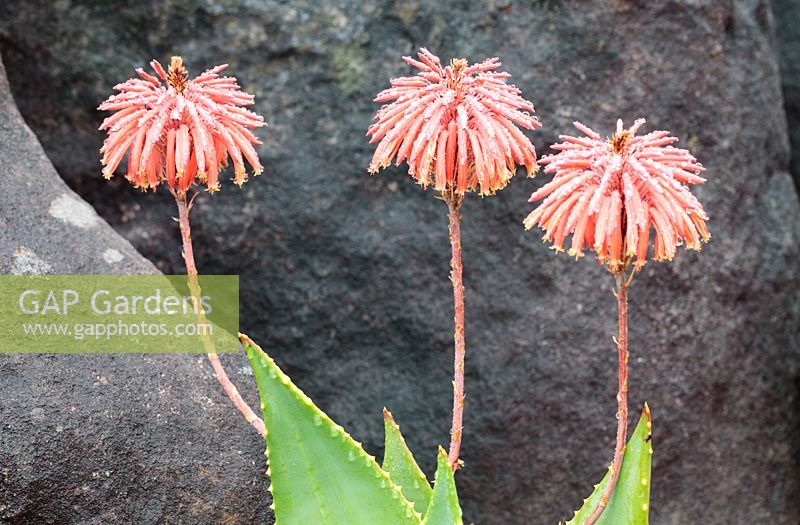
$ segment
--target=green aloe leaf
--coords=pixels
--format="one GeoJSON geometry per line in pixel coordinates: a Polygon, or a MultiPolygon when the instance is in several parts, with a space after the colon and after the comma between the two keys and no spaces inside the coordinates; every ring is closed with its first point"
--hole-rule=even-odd
{"type": "Polygon", "coordinates": [[[345,431],[316,406],[279,368],[273,360],[245,335],[239,335],[249,357],[259,389],[267,434],[266,441],[274,509],[277,525],[420,525],[421,518],[387,474],[345,431]]]}
{"type": "Polygon", "coordinates": [[[423,525],[463,525],[462,516],[462,511],[460,507],[455,483],[454,474],[449,464],[446,452],[440,446],[438,456],[438,464],[432,497],[423,521],[423,525]]]}
{"type": "Polygon", "coordinates": [[[432,493],[432,489],[423,472],[416,462],[401,433],[399,427],[388,410],[384,407],[385,445],[385,452],[382,467],[389,474],[391,478],[401,489],[403,494],[414,506],[418,512],[424,513],[428,506],[432,493]]]}
{"type": "MultiPolygon", "coordinates": [[[[596,525],[649,525],[649,497],[650,493],[652,448],[651,437],[651,416],[649,408],[646,403],[637,426],[628,442],[623,458],[619,479],[610,499],[609,504],[596,523],[596,525]]],[[[610,477],[609,471],[581,508],[566,525],[582,525],[595,508],[610,477]]]]}

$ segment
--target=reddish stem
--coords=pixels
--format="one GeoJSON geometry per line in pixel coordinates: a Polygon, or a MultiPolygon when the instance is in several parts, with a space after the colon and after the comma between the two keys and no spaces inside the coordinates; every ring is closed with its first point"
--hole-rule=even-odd
{"type": "Polygon", "coordinates": [[[618,356],[618,391],[617,395],[618,409],[617,417],[618,421],[614,458],[611,467],[611,476],[604,490],[599,503],[587,520],[584,525],[594,525],[607,506],[618,480],[626,445],[628,410],[628,361],[629,357],[628,348],[628,321],[627,292],[628,284],[624,271],[619,271],[614,273],[617,287],[616,292],[618,303],[618,336],[617,340],[618,356]]]}
{"type": "MultiPolygon", "coordinates": [[[[257,430],[263,438],[266,434],[265,427],[262,419],[258,417],[243,399],[225,371],[216,351],[212,340],[205,334],[202,340],[207,352],[208,358],[223,389],[235,406],[249,423],[257,430]]],[[[198,278],[198,274],[194,259],[189,216],[191,205],[186,203],[186,193],[179,193],[175,195],[179,213],[179,222],[183,248],[182,254],[185,262],[190,291],[195,298],[201,296],[198,278]]],[[[199,322],[204,323],[205,319],[202,312],[198,314],[199,322]]]]}
{"type": "Polygon", "coordinates": [[[460,223],[461,217],[459,210],[460,202],[449,202],[449,234],[452,251],[451,266],[452,270],[451,275],[454,297],[454,341],[455,345],[454,362],[454,377],[453,386],[454,390],[451,440],[448,457],[451,468],[455,471],[459,466],[459,456],[462,438],[464,401],[465,346],[464,323],[464,290],[462,272],[460,223]]]}

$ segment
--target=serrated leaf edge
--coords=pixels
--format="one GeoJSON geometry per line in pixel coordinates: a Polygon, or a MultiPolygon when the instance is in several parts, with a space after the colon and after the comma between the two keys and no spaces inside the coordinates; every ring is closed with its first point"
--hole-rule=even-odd
{"type": "MultiPolygon", "coordinates": [[[[645,440],[648,444],[648,452],[651,456],[653,452],[652,442],[649,440],[652,435],[652,417],[649,405],[645,402],[640,420],[634,428],[634,431],[626,444],[626,454],[628,449],[628,446],[638,430],[639,425],[644,421],[647,429],[647,436],[645,440]]],[[[597,490],[603,483],[608,475],[607,473],[597,484],[593,485],[593,489],[589,496],[584,499],[580,507],[573,512],[573,515],[567,522],[559,521],[559,525],[582,525],[574,521],[577,517],[578,513],[582,510],[587,501],[594,495],[597,490]]],[[[652,474],[649,478],[642,478],[643,484],[648,485],[651,483],[652,474]]],[[[642,508],[646,513],[649,509],[649,491],[648,494],[648,508],[642,508]]],[[[611,466],[608,467],[610,471],[611,466]]]]}
{"type": "Polygon", "coordinates": [[[442,496],[442,491],[445,492],[444,497],[450,499],[451,493],[455,500],[455,507],[457,515],[455,525],[463,525],[463,514],[458,497],[454,474],[450,465],[447,454],[443,447],[439,446],[437,460],[437,468],[432,495],[429,506],[425,514],[422,525],[429,525],[429,519],[432,513],[432,510],[442,496]],[[445,483],[448,485],[443,488],[441,483],[445,483]]]}
{"type": "MultiPolygon", "coordinates": [[[[422,515],[418,513],[402,493],[401,489],[392,481],[390,477],[378,464],[375,457],[364,451],[362,444],[351,437],[341,426],[336,423],[322,410],[300,389],[293,383],[289,376],[285,374],[270,356],[257,344],[244,333],[239,333],[239,338],[246,350],[253,350],[266,368],[275,372],[277,379],[282,383],[300,400],[308,406],[312,407],[320,413],[323,424],[328,426],[331,431],[335,430],[346,441],[355,447],[360,457],[381,481],[385,481],[388,487],[406,509],[406,515],[410,518],[414,517],[420,525],[422,521],[422,515]]],[[[275,525],[279,525],[277,518],[277,510],[271,483],[271,472],[269,466],[266,473],[270,478],[268,489],[274,500],[270,507],[276,514],[276,520],[275,525]]],[[[265,454],[269,460],[269,448],[265,435],[265,454]]],[[[262,400],[261,407],[263,413],[265,406],[262,400]]],[[[268,427],[265,433],[269,433],[268,427]]]]}
{"type": "MultiPolygon", "coordinates": [[[[428,490],[431,494],[428,495],[428,504],[432,493],[432,488],[430,482],[416,461],[413,454],[407,444],[398,424],[389,410],[384,406],[383,411],[385,435],[385,450],[383,464],[384,471],[388,473],[391,478],[392,472],[386,469],[386,457],[388,450],[390,436],[389,431],[390,426],[398,438],[398,444],[408,457],[413,471],[413,475],[420,481],[426,485],[428,490]]],[[[416,507],[415,503],[408,500],[412,505],[416,507]]],[[[403,488],[402,485],[399,485],[402,492],[403,488]]]]}

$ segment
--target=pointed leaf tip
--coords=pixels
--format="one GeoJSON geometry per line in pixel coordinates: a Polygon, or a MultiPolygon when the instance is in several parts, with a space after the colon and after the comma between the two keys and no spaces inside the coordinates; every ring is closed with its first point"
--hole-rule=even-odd
{"type": "Polygon", "coordinates": [[[238,337],[241,343],[246,347],[250,347],[257,348],[261,350],[259,346],[254,343],[250,337],[245,334],[239,331],[238,336],[238,337]]]}
{"type": "Polygon", "coordinates": [[[239,338],[245,346],[259,388],[267,431],[266,443],[276,522],[285,525],[374,525],[378,523],[389,523],[401,525],[420,525],[421,518],[388,475],[346,432],[315,405],[302,391],[298,389],[268,355],[243,333],[239,338]]]}
{"type": "MultiPolygon", "coordinates": [[[[595,525],[649,525],[649,502],[651,479],[652,442],[651,438],[652,420],[649,406],[645,403],[638,423],[627,444],[618,481],[607,507],[597,521],[595,525]]],[[[566,525],[583,525],[598,503],[610,476],[610,471],[596,487],[592,494],[566,525]]]]}
{"type": "Polygon", "coordinates": [[[423,525],[463,525],[462,512],[459,504],[453,471],[450,466],[446,452],[440,445],[438,455],[437,469],[432,497],[423,521],[423,525]]]}
{"type": "Polygon", "coordinates": [[[388,409],[384,408],[385,444],[385,450],[383,464],[383,468],[389,475],[394,483],[400,487],[404,496],[413,504],[417,512],[423,513],[428,507],[432,491],[430,484],[415,460],[402,435],[399,427],[388,409]]]}

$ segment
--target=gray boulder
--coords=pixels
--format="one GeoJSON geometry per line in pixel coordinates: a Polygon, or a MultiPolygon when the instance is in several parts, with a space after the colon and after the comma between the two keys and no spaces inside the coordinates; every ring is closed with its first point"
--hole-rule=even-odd
{"type": "MultiPolygon", "coordinates": [[[[671,129],[707,166],[709,182],[696,191],[711,215],[712,242],[699,254],[681,252],[672,264],[648,264],[631,291],[631,404],[650,402],[655,417],[652,524],[796,524],[800,518],[800,424],[798,365],[800,354],[800,205],[788,168],[789,146],[771,9],[767,2],[694,0],[591,2],[420,2],[175,0],[168,3],[45,2],[5,3],[0,9],[0,44],[20,108],[66,182],[164,273],[182,270],[170,199],[164,193],[140,195],[121,181],[101,181],[96,151],[102,140],[96,107],[114,85],[152,58],[181,53],[192,72],[226,61],[271,125],[260,133],[267,173],[239,190],[227,184],[217,197],[202,196],[193,215],[200,271],[242,274],[242,324],[317,403],[374,453],[381,453],[383,404],[392,410],[425,470],[432,475],[436,445],[448,441],[450,403],[452,311],[445,207],[398,169],[373,177],[365,175],[371,151],[363,135],[377,106],[369,101],[394,76],[408,71],[398,58],[424,44],[444,58],[500,56],[515,82],[536,105],[545,128],[531,136],[542,153],[576,118],[609,134],[616,118],[648,117],[648,129],[671,129]]],[[[522,231],[528,196],[545,178],[519,178],[494,198],[469,198],[464,206],[464,253],[467,311],[467,399],[463,456],[467,467],[457,475],[467,521],[483,524],[553,523],[572,514],[612,457],[615,420],[615,310],[610,277],[587,257],[578,263],[548,251],[535,232],[522,231]]],[[[264,501],[263,460],[254,437],[221,406],[232,431],[224,437],[259,469],[219,505],[264,501]]],[[[176,379],[170,395],[187,411],[196,406],[185,379],[208,397],[220,395],[209,374],[204,385],[169,367],[153,368],[176,379]]],[[[4,486],[38,497],[37,510],[71,509],[71,493],[27,489],[6,481],[4,486]]],[[[130,393],[130,424],[151,425],[152,414],[136,403],[140,396],[157,397],[156,376],[130,393]]],[[[163,448],[155,441],[147,451],[168,470],[188,460],[172,438],[163,448]]],[[[32,455],[35,471],[48,473],[54,484],[71,471],[32,455]]],[[[199,490],[188,477],[158,485],[163,494],[199,490]]],[[[122,463],[117,473],[149,479],[149,468],[122,463]]],[[[119,436],[114,422],[85,435],[119,436]]],[[[89,492],[84,500],[103,505],[108,494],[89,492]]],[[[19,414],[37,406],[29,397],[19,399],[19,414]]],[[[213,455],[220,449],[199,443],[190,449],[213,455]]],[[[195,438],[207,426],[193,419],[195,438]]],[[[75,400],[92,396],[75,388],[75,400]]],[[[131,439],[119,448],[130,454],[131,439]]]]}

